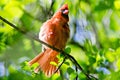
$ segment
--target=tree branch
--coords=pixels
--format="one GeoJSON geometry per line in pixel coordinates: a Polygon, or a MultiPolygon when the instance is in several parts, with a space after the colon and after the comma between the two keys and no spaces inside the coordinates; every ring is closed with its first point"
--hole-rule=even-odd
{"type": "Polygon", "coordinates": [[[74,57],[68,54],[62,50],[56,48],[38,39],[37,36],[34,35],[26,32],[25,30],[21,29],[13,24],[7,20],[0,16],[0,19],[15,29],[20,32],[26,35],[27,37],[32,38],[32,39],[37,41],[45,45],[54,50],[63,54],[64,56],[65,57],[69,59],[78,69],[82,71],[87,78],[89,80],[91,80],[91,77],[97,80],[98,79],[93,76],[86,73],[83,69],[78,63],[74,57]]]}
{"type": "Polygon", "coordinates": [[[65,56],[62,62],[55,71],[54,73],[56,73],[60,68],[65,61],[66,59],[66,58],[65,56]]]}
{"type": "Polygon", "coordinates": [[[75,69],[77,74],[75,80],[78,80],[78,70],[76,66],[75,65],[75,69]]]}

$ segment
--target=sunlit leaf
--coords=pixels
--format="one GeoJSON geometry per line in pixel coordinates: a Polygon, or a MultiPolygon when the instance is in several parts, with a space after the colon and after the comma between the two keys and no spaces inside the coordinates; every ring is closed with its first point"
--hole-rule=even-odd
{"type": "Polygon", "coordinates": [[[15,73],[16,72],[16,68],[12,65],[10,65],[8,69],[10,73],[15,73]]]}
{"type": "Polygon", "coordinates": [[[71,73],[70,76],[70,80],[74,80],[76,78],[77,74],[75,73],[71,73]]]}
{"type": "Polygon", "coordinates": [[[120,10],[120,1],[119,0],[115,0],[114,3],[115,8],[119,10],[120,10]]]}
{"type": "Polygon", "coordinates": [[[25,71],[30,71],[31,69],[31,67],[29,66],[27,61],[26,61],[22,63],[21,64],[22,69],[27,70],[25,71]]]}
{"type": "Polygon", "coordinates": [[[86,78],[86,77],[83,73],[79,73],[81,74],[78,74],[79,79],[85,80],[86,78]]]}
{"type": "Polygon", "coordinates": [[[113,62],[115,59],[115,53],[110,51],[108,51],[105,53],[105,57],[111,62],[113,62]]]}
{"type": "Polygon", "coordinates": [[[119,72],[120,69],[120,59],[118,59],[116,63],[116,65],[119,72]]]}
{"type": "Polygon", "coordinates": [[[56,62],[52,61],[51,60],[50,64],[56,66],[58,65],[56,62]]]}
{"type": "MultiPolygon", "coordinates": [[[[32,71],[33,70],[39,66],[40,65],[36,62],[37,63],[34,63],[31,67],[32,71]]],[[[29,66],[29,65],[28,64],[28,66],[29,66]]]]}
{"type": "Polygon", "coordinates": [[[119,46],[116,50],[117,56],[120,56],[120,48],[119,46]]]}

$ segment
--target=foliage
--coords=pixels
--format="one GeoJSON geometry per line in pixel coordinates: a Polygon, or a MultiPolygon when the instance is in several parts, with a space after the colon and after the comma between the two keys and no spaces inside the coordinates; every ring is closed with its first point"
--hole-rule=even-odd
{"type": "MultiPolygon", "coordinates": [[[[120,1],[118,0],[64,0],[0,0],[0,16],[4,17],[6,19],[15,24],[21,29],[25,30],[27,34],[32,33],[38,35],[40,26],[54,14],[62,4],[67,3],[69,6],[69,13],[70,11],[69,18],[70,18],[69,22],[70,30],[71,30],[70,39],[65,50],[68,54],[70,54],[75,57],[75,58],[85,71],[91,75],[95,76],[96,77],[100,80],[119,80],[120,78],[120,25],[120,1]]],[[[31,67],[28,66],[26,61],[30,60],[38,54],[41,50],[41,44],[38,42],[31,39],[17,31],[16,30],[0,20],[0,80],[39,80],[37,79],[46,80],[63,80],[68,79],[73,80],[78,76],[77,78],[81,80],[86,80],[86,77],[80,70],[76,71],[76,69],[74,65],[68,60],[66,60],[62,66],[60,68],[61,73],[60,76],[56,74],[51,77],[46,77],[41,71],[37,74],[33,72],[33,69],[38,65],[36,64],[31,67]]],[[[60,57],[60,63],[63,59],[63,55],[62,57],[58,55],[59,59],[60,57]]],[[[51,64],[56,65],[53,61],[51,64]]]]}

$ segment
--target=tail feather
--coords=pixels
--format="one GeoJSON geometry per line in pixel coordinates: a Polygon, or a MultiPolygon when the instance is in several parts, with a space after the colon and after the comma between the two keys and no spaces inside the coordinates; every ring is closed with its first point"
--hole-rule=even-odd
{"type": "Polygon", "coordinates": [[[38,55],[30,61],[29,60],[29,64],[30,66],[38,61],[43,55],[43,53],[42,53],[38,55]]]}
{"type": "MultiPolygon", "coordinates": [[[[58,65],[58,58],[56,57],[58,53],[58,52],[55,51],[51,49],[48,49],[44,52],[43,52],[34,58],[30,61],[29,60],[29,65],[31,65],[37,62],[39,63],[39,66],[33,71],[36,73],[41,69],[45,74],[47,76],[51,76],[53,73],[54,75],[54,73],[57,68],[55,65],[49,63],[52,62],[50,61],[57,63],[58,65]]],[[[59,71],[58,72],[59,74],[59,71]]]]}

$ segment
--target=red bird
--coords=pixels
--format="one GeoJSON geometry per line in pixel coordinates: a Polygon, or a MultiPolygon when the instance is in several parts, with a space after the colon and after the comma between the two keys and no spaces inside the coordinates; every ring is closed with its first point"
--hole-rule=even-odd
{"type": "MultiPolygon", "coordinates": [[[[68,14],[69,13],[68,6],[67,4],[64,4],[53,16],[51,19],[46,21],[42,26],[40,30],[39,37],[39,39],[52,46],[56,48],[64,50],[65,47],[68,39],[69,37],[70,30],[69,29],[68,23],[69,19],[68,14]]],[[[40,54],[30,61],[29,60],[29,65],[31,65],[37,62],[39,63],[39,65],[35,70],[36,74],[40,69],[46,74],[44,75],[51,76],[56,71],[57,67],[55,65],[51,64],[50,63],[50,62],[54,62],[58,64],[58,58],[56,56],[60,53],[44,45],[42,45],[42,52],[40,54]]]]}

